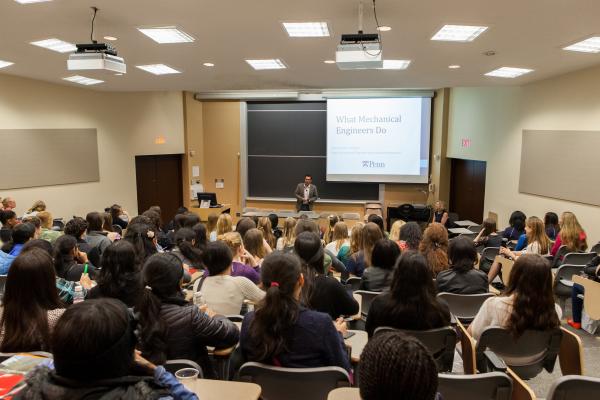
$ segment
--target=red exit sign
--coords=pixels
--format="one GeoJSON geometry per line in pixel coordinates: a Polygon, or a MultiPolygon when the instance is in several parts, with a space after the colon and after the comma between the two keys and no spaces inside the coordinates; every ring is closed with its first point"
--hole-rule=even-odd
{"type": "Polygon", "coordinates": [[[471,145],[471,139],[467,138],[462,138],[461,145],[464,148],[469,148],[471,145]]]}

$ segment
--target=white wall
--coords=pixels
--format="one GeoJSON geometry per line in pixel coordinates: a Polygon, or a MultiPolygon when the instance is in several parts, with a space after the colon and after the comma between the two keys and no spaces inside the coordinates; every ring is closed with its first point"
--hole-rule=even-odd
{"type": "MultiPolygon", "coordinates": [[[[490,211],[498,213],[501,227],[506,226],[510,213],[519,208],[528,215],[543,217],[546,211],[562,212],[568,210],[575,213],[588,234],[590,246],[600,240],[600,207],[526,194],[518,193],[522,130],[589,130],[600,131],[600,68],[592,68],[518,87],[490,88],[456,88],[451,90],[449,124],[448,157],[487,161],[485,204],[485,215],[490,211]],[[471,148],[462,148],[462,138],[471,138],[471,148]]],[[[548,174],[552,173],[552,168],[563,168],[559,160],[549,163],[548,174]]],[[[600,182],[589,182],[596,185],[600,182]]]]}
{"type": "MultiPolygon", "coordinates": [[[[13,196],[17,202],[17,214],[22,214],[34,201],[41,199],[45,201],[49,210],[56,217],[70,218],[73,214],[82,215],[92,210],[102,211],[106,207],[117,202],[131,213],[137,214],[137,198],[135,168],[135,155],[184,153],[183,100],[181,92],[142,92],[136,93],[102,92],[4,75],[0,75],[0,129],[97,128],[99,157],[100,181],[95,182],[0,191],[0,197],[13,196]],[[153,142],[158,135],[167,139],[165,144],[158,145],[153,142]]],[[[14,149],[22,153],[23,157],[27,157],[27,149],[14,149]]],[[[11,171],[0,171],[0,179],[7,174],[11,171]]],[[[3,147],[11,143],[1,143],[3,147]]]]}

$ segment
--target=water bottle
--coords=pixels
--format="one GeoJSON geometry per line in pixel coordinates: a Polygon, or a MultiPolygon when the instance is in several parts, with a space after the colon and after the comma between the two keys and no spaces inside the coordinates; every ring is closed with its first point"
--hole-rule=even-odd
{"type": "Polygon", "coordinates": [[[199,292],[195,292],[193,296],[193,303],[197,306],[199,307],[205,305],[205,303],[202,295],[201,292],[197,291],[199,292]]]}
{"type": "Polygon", "coordinates": [[[83,290],[82,286],[78,285],[76,286],[75,286],[73,298],[73,304],[76,304],[80,302],[84,301],[84,297],[83,290]]]}

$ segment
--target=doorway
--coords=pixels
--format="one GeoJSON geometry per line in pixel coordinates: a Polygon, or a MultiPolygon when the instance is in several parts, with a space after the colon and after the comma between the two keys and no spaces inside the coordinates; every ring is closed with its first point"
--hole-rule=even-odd
{"type": "Polygon", "coordinates": [[[177,154],[171,155],[159,155],[135,156],[136,170],[136,178],[138,209],[140,214],[151,206],[156,205],[160,206],[162,211],[162,219],[165,224],[172,220],[176,213],[177,209],[183,205],[182,180],[182,164],[181,155],[177,154]]]}
{"type": "Polygon", "coordinates": [[[450,199],[449,210],[458,214],[460,220],[470,220],[477,223],[481,223],[483,219],[485,194],[486,168],[486,162],[480,161],[457,159],[452,159],[451,164],[451,176],[450,199]]]}

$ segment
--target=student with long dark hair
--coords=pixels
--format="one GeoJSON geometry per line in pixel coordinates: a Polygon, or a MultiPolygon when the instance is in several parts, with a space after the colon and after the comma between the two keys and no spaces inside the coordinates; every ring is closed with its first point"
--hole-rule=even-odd
{"type": "Polygon", "coordinates": [[[121,206],[117,204],[113,204],[109,209],[109,212],[112,218],[112,224],[119,225],[122,229],[126,229],[128,224],[129,219],[129,215],[125,212],[121,206]]]}
{"type": "Polygon", "coordinates": [[[12,235],[10,241],[9,241],[3,245],[0,251],[0,275],[5,275],[7,274],[12,263],[21,252],[24,245],[26,243],[34,237],[35,231],[35,227],[29,223],[23,223],[16,226],[12,231],[12,235]]]}
{"type": "Polygon", "coordinates": [[[261,362],[278,366],[297,368],[309,367],[338,366],[350,371],[349,358],[341,335],[346,329],[344,320],[337,320],[334,325],[329,315],[303,307],[300,300],[304,278],[301,272],[301,263],[295,255],[276,252],[266,256],[261,269],[261,279],[267,290],[265,298],[256,311],[247,313],[242,324],[240,345],[243,355],[247,360],[261,362]]]}
{"type": "Polygon", "coordinates": [[[510,241],[514,241],[518,240],[521,235],[525,233],[525,226],[527,218],[523,212],[519,211],[514,211],[511,215],[509,221],[509,226],[504,230],[503,235],[504,238],[510,241]]]}
{"type": "Polygon", "coordinates": [[[134,332],[136,328],[135,322],[124,304],[114,299],[97,299],[83,302],[70,307],[63,315],[53,333],[51,340],[55,372],[46,367],[39,367],[26,378],[27,386],[16,395],[14,399],[88,399],[92,398],[141,400],[151,399],[198,400],[197,396],[188,390],[161,366],[156,366],[135,353],[136,337],[134,332]]]}
{"type": "Polygon", "coordinates": [[[144,223],[136,223],[132,219],[125,234],[124,239],[132,244],[135,250],[138,264],[142,265],[147,258],[158,252],[156,245],[156,237],[155,233],[152,229],[151,225],[144,223]]]}
{"type": "Polygon", "coordinates": [[[183,265],[177,256],[166,252],[149,257],[144,264],[142,272],[144,289],[135,308],[138,313],[141,328],[140,345],[144,357],[156,364],[162,364],[169,359],[189,359],[198,363],[203,369],[205,376],[212,377],[216,375],[208,355],[206,346],[229,347],[237,343],[239,336],[238,328],[225,317],[214,315],[213,311],[202,312],[197,305],[189,304],[185,299],[181,288],[184,272],[183,265]]]}
{"type": "Polygon", "coordinates": [[[3,300],[3,306],[0,311],[2,315],[0,319],[0,352],[25,352],[41,350],[50,351],[50,346],[48,340],[52,329],[63,312],[64,308],[57,294],[54,270],[51,257],[41,249],[32,249],[20,255],[15,259],[8,273],[3,300]]]}
{"type": "Polygon", "coordinates": [[[399,329],[410,330],[425,330],[443,327],[450,325],[450,315],[447,305],[436,298],[436,292],[426,259],[419,253],[408,251],[401,255],[397,263],[389,292],[385,292],[374,299],[370,306],[365,328],[370,338],[379,326],[387,326],[399,329]]]}
{"type": "Polygon", "coordinates": [[[191,228],[180,228],[175,234],[175,246],[172,253],[179,257],[183,264],[196,269],[201,269],[203,265],[202,258],[202,251],[195,247],[196,234],[191,228]]]}
{"type": "Polygon", "coordinates": [[[437,287],[439,292],[445,292],[461,294],[476,294],[487,293],[489,289],[488,282],[488,276],[484,272],[474,268],[475,265],[478,261],[478,255],[474,244],[469,238],[459,236],[451,241],[448,250],[448,256],[450,263],[450,269],[440,272],[437,276],[436,281],[437,287]]]}
{"type": "Polygon", "coordinates": [[[315,234],[311,232],[302,232],[296,239],[294,246],[295,252],[299,256],[302,263],[302,270],[304,277],[304,285],[302,289],[302,301],[304,305],[311,309],[329,314],[333,320],[341,316],[348,316],[357,314],[359,310],[358,302],[348,293],[343,285],[336,279],[325,274],[323,268],[324,250],[322,246],[320,238],[315,234]]]}
{"type": "Polygon", "coordinates": [[[86,221],[88,225],[87,230],[86,240],[92,248],[98,248],[98,253],[101,257],[102,252],[111,244],[111,242],[103,231],[103,225],[104,219],[102,215],[98,212],[91,212],[86,215],[86,221]]]}
{"type": "Polygon", "coordinates": [[[401,251],[410,250],[417,251],[421,242],[423,233],[419,225],[416,222],[412,221],[405,224],[400,228],[399,243],[401,251]]]}
{"type": "Polygon", "coordinates": [[[87,230],[88,224],[84,218],[78,217],[74,217],[65,224],[64,231],[64,235],[70,235],[76,238],[79,249],[86,254],[90,252],[92,248],[88,242],[84,238],[87,230]]]}
{"type": "Polygon", "coordinates": [[[387,239],[380,239],[375,244],[372,255],[372,266],[367,268],[363,274],[360,286],[360,290],[377,291],[382,291],[390,287],[391,279],[393,273],[393,269],[400,254],[400,250],[398,246],[394,241],[387,239]]]}
{"type": "Polygon", "coordinates": [[[502,245],[502,241],[503,237],[497,233],[497,225],[495,220],[491,218],[486,218],[483,222],[483,227],[477,236],[473,241],[476,247],[481,247],[481,249],[488,247],[499,247],[502,245]]]}
{"type": "Polygon", "coordinates": [[[195,224],[192,228],[195,234],[195,238],[194,247],[202,252],[203,252],[206,247],[208,243],[207,230],[205,224],[200,222],[195,224]]]}
{"type": "Polygon", "coordinates": [[[553,212],[547,212],[544,217],[544,222],[546,234],[550,239],[554,241],[557,237],[560,231],[559,218],[557,214],[553,212]]]}
{"type": "Polygon", "coordinates": [[[79,281],[87,266],[87,272],[92,279],[95,279],[96,273],[96,269],[89,261],[86,253],[80,252],[77,246],[77,241],[73,236],[65,235],[57,239],[53,246],[54,250],[54,264],[57,276],[72,281],[79,281]]]}
{"type": "Polygon", "coordinates": [[[107,297],[119,299],[129,307],[133,307],[142,290],[139,266],[136,262],[135,252],[133,247],[128,241],[117,241],[110,245],[102,255],[100,272],[97,277],[97,286],[93,287],[87,294],[86,298],[91,299],[107,297]]]}

